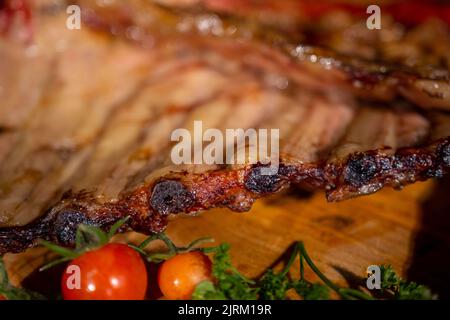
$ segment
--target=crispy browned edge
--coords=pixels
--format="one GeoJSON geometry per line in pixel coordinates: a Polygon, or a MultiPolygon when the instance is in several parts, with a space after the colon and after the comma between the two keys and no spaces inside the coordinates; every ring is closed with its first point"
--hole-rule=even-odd
{"type": "Polygon", "coordinates": [[[317,188],[325,190],[329,201],[336,201],[374,192],[385,186],[399,187],[417,181],[445,175],[450,172],[450,137],[425,146],[417,148],[403,148],[392,154],[383,149],[352,154],[346,159],[340,162],[309,164],[301,164],[285,159],[281,159],[278,173],[273,175],[261,175],[262,163],[238,168],[225,168],[200,174],[184,173],[170,173],[146,184],[142,185],[130,193],[122,195],[116,203],[99,204],[90,193],[66,194],[63,200],[35,222],[25,226],[0,229],[0,255],[9,252],[20,252],[37,244],[40,238],[66,246],[73,246],[76,227],[79,223],[91,224],[106,229],[119,219],[129,216],[128,222],[121,228],[121,232],[132,230],[148,234],[163,231],[167,224],[169,216],[183,212],[192,213],[215,207],[227,207],[235,211],[248,211],[256,199],[276,193],[292,184],[306,183],[317,188]]]}

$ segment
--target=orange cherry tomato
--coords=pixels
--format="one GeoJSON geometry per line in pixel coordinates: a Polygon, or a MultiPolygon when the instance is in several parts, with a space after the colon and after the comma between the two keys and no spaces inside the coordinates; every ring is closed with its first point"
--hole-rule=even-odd
{"type": "Polygon", "coordinates": [[[205,280],[212,280],[212,264],[209,258],[201,252],[197,251],[193,251],[191,252],[178,254],[162,263],[158,271],[158,285],[165,298],[172,300],[186,299],[190,299],[192,294],[199,283],[205,280]]]}
{"type": "Polygon", "coordinates": [[[68,264],[62,277],[61,286],[64,300],[141,300],[145,298],[147,286],[147,274],[146,267],[141,257],[135,250],[124,244],[107,244],[99,249],[88,252],[75,259],[68,264]]]}

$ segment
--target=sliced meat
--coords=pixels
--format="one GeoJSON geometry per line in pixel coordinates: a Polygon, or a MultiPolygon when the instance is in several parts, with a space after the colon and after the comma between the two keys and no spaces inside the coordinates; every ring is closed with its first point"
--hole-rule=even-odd
{"type": "MultiPolygon", "coordinates": [[[[193,213],[215,207],[228,207],[236,211],[247,211],[256,199],[274,193],[293,184],[307,184],[325,191],[329,201],[336,201],[372,193],[385,186],[400,187],[418,180],[441,176],[450,172],[450,118],[446,93],[438,90],[448,84],[448,78],[432,69],[429,73],[350,58],[316,47],[296,45],[265,26],[258,27],[240,18],[223,18],[213,13],[176,12],[138,0],[132,0],[126,7],[110,1],[100,8],[92,2],[83,2],[86,23],[81,30],[64,29],[66,13],[52,2],[34,8],[33,18],[35,22],[33,56],[26,56],[31,48],[26,44],[0,50],[7,61],[0,61],[0,81],[9,91],[2,93],[5,103],[0,104],[0,113],[8,115],[1,120],[0,143],[0,253],[22,251],[44,238],[66,246],[73,245],[76,226],[83,222],[107,228],[125,215],[131,218],[121,231],[132,230],[148,233],[163,231],[170,219],[180,212],[193,213]],[[249,162],[225,165],[205,163],[174,165],[171,153],[175,144],[170,138],[175,129],[182,128],[195,135],[195,121],[201,121],[204,130],[215,128],[225,134],[227,129],[279,129],[280,137],[279,169],[274,175],[264,175],[263,170],[268,164],[249,162]],[[423,91],[425,82],[436,90],[430,96],[423,91]],[[220,25],[236,32],[217,34],[220,25]],[[28,86],[33,97],[22,93],[28,86]],[[262,37],[268,29],[272,38],[262,37]]],[[[233,139],[223,146],[222,159],[237,144],[233,139]]],[[[191,142],[192,149],[209,144],[191,142]]],[[[249,140],[243,148],[251,148],[253,143],[249,140]]]]}
{"type": "MultiPolygon", "coordinates": [[[[90,1],[80,0],[78,2],[86,11],[85,20],[88,25],[120,35],[130,40],[149,45],[160,39],[161,33],[165,36],[176,33],[192,38],[197,35],[212,38],[228,39],[243,40],[257,44],[268,46],[294,61],[296,66],[291,72],[291,77],[301,78],[300,72],[314,73],[321,82],[315,86],[341,87],[353,91],[357,96],[384,101],[401,96],[424,108],[432,108],[450,110],[450,72],[440,67],[411,67],[407,64],[403,65],[387,57],[385,62],[381,63],[356,57],[357,48],[347,55],[312,45],[298,44],[298,38],[288,36],[282,31],[267,25],[259,24],[253,20],[226,16],[216,13],[189,10],[179,11],[159,6],[149,1],[135,0],[125,2],[117,1],[102,5],[90,1]]],[[[443,39],[435,39],[450,42],[450,36],[443,39]]]]}
{"type": "MultiPolygon", "coordinates": [[[[66,21],[60,16],[50,18],[43,23],[46,28],[41,30],[45,35],[36,34],[36,50],[55,50],[49,42],[44,30],[61,30],[61,35],[54,34],[56,43],[67,41],[71,46],[62,51],[58,56],[51,83],[46,88],[46,95],[21,125],[17,125],[18,138],[11,141],[14,145],[4,158],[0,171],[0,206],[2,223],[26,223],[30,218],[39,216],[44,206],[48,206],[59,188],[67,181],[89,156],[95,144],[95,138],[103,129],[112,112],[134,94],[146,74],[144,70],[150,67],[147,63],[147,53],[143,54],[140,50],[130,49],[122,43],[111,38],[85,31],[74,33],[59,26],[66,21]],[[125,83],[121,80],[128,78],[125,83]]],[[[28,69],[29,73],[23,78],[33,77],[34,69],[28,69]]]]}

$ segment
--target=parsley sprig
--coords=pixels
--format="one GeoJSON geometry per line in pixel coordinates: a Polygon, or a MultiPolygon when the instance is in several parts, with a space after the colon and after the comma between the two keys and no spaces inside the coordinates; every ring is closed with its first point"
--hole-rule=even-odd
{"type": "Polygon", "coordinates": [[[398,276],[390,265],[382,265],[380,269],[381,269],[381,279],[382,277],[381,287],[382,293],[388,294],[395,299],[402,300],[426,300],[437,299],[437,295],[433,294],[429,288],[423,285],[418,284],[415,282],[409,282],[405,280],[398,276]]]}
{"type": "Polygon", "coordinates": [[[208,281],[201,282],[197,287],[192,296],[193,300],[254,300],[258,299],[258,289],[255,285],[255,281],[249,279],[244,276],[232,265],[229,253],[230,245],[225,243],[215,247],[201,249],[205,253],[214,253],[214,259],[212,269],[212,273],[216,281],[215,283],[208,281]]]}
{"type": "MultiPolygon", "coordinates": [[[[205,248],[205,252],[214,253],[213,266],[213,273],[216,282],[204,281],[198,285],[192,297],[198,300],[215,300],[220,299],[243,300],[253,300],[257,299],[268,300],[286,300],[289,290],[294,290],[303,300],[325,300],[330,299],[330,292],[334,291],[341,299],[350,300],[374,300],[373,296],[362,290],[340,287],[323,274],[311,259],[303,243],[297,241],[289,260],[283,270],[277,273],[272,269],[267,270],[259,280],[250,280],[238,272],[231,263],[228,244],[223,244],[217,247],[205,248]],[[322,283],[317,282],[313,283],[307,280],[304,273],[305,264],[318,276],[322,283]],[[300,279],[290,279],[289,272],[298,257],[299,263],[300,279]]],[[[390,298],[397,299],[430,299],[435,298],[428,287],[404,280],[397,276],[391,266],[381,266],[382,274],[381,280],[382,284],[382,292],[391,292],[390,298]]]]}
{"type": "Polygon", "coordinates": [[[0,257],[0,295],[4,297],[8,300],[44,300],[45,298],[40,294],[32,291],[17,287],[13,286],[10,282],[2,257],[0,257]]]}

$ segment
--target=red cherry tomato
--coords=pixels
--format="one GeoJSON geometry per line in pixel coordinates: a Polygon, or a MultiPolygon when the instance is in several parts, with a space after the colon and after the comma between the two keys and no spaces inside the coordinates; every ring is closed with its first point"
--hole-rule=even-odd
{"type": "Polygon", "coordinates": [[[179,254],[163,262],[158,271],[158,285],[165,298],[172,300],[185,299],[190,299],[193,292],[198,284],[203,281],[212,279],[211,271],[212,267],[212,264],[209,258],[201,252],[197,251],[193,251],[191,252],[179,254]]]}
{"type": "Polygon", "coordinates": [[[2,300],[6,300],[6,298],[1,295],[0,296],[0,302],[2,300]]]}
{"type": "Polygon", "coordinates": [[[124,244],[108,244],[99,249],[88,252],[75,259],[68,264],[63,274],[61,283],[63,298],[66,300],[141,300],[145,297],[147,286],[147,274],[146,267],[140,256],[136,251],[124,244]]]}

